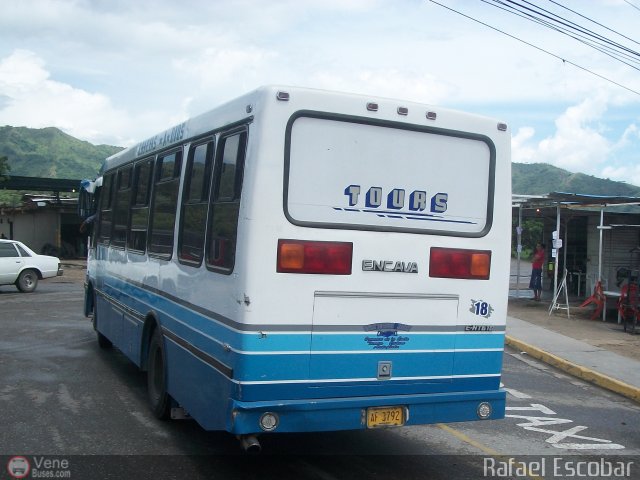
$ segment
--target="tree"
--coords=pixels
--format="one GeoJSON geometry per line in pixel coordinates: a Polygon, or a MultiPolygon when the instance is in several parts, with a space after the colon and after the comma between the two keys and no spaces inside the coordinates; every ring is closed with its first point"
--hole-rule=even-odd
{"type": "Polygon", "coordinates": [[[2,156],[1,158],[0,156],[0,182],[5,181],[10,170],[10,166],[8,163],[8,159],[6,156],[2,156]]]}
{"type": "MultiPolygon", "coordinates": [[[[533,253],[534,248],[537,243],[544,243],[544,221],[540,218],[533,218],[531,219],[524,219],[522,223],[522,236],[521,234],[522,251],[521,256],[525,259],[530,259],[533,253]]],[[[516,256],[516,249],[517,241],[516,228],[518,224],[518,218],[514,217],[512,221],[512,256],[516,256]]]]}

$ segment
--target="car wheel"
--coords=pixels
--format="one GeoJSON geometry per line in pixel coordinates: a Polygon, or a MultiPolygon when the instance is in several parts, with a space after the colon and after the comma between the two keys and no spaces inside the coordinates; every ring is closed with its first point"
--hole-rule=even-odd
{"type": "Polygon", "coordinates": [[[170,416],[171,400],[166,390],[166,358],[162,335],[158,326],[154,332],[149,346],[147,366],[148,367],[147,376],[148,397],[150,406],[153,413],[158,419],[166,419],[170,416]]]}
{"type": "Polygon", "coordinates": [[[38,283],[38,275],[36,271],[31,269],[28,269],[21,272],[18,277],[16,284],[17,288],[22,292],[27,293],[33,292],[36,288],[38,283]]]}

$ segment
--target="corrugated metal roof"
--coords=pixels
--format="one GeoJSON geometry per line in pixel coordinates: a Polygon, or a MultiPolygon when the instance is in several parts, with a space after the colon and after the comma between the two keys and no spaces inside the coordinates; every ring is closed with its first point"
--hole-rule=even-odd
{"type": "Polygon", "coordinates": [[[564,192],[552,192],[542,195],[528,195],[512,194],[512,205],[532,208],[556,207],[559,206],[569,208],[587,208],[615,206],[640,206],[640,197],[620,196],[595,195],[564,192]]]}

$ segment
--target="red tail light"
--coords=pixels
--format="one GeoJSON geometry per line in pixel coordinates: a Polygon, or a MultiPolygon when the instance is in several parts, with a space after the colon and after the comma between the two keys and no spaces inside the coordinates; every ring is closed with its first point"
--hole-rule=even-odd
{"type": "Polygon", "coordinates": [[[488,280],[490,276],[491,251],[441,248],[433,247],[430,252],[429,277],[443,278],[470,279],[488,280]]]}
{"type": "Polygon", "coordinates": [[[284,273],[324,274],[343,275],[350,275],[352,270],[352,258],[353,244],[349,242],[333,242],[290,240],[278,239],[277,272],[284,273]]]}

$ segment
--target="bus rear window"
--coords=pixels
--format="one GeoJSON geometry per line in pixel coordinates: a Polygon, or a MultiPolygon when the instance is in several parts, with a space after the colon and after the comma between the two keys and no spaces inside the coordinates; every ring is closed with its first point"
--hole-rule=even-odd
{"type": "Polygon", "coordinates": [[[332,118],[300,116],[289,122],[287,137],[288,142],[287,171],[285,190],[285,212],[292,223],[305,226],[442,234],[474,237],[485,235],[491,227],[495,160],[495,148],[489,137],[424,127],[399,128],[397,124],[355,122],[332,118]]]}

